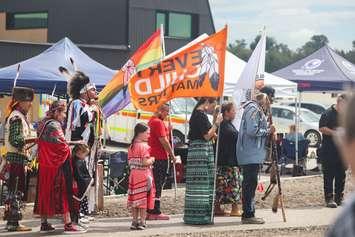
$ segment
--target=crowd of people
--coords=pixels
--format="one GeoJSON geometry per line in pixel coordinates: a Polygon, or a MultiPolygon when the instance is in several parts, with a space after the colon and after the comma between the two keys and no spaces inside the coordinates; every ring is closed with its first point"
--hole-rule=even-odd
{"type": "Polygon", "coordinates": [[[63,214],[64,228],[65,233],[73,233],[85,231],[85,226],[94,219],[91,215],[94,211],[96,200],[96,183],[94,182],[96,175],[97,153],[100,146],[101,122],[101,112],[96,102],[97,98],[96,89],[87,76],[81,72],[76,72],[69,81],[68,90],[71,99],[67,108],[66,103],[59,100],[52,103],[49,108],[44,119],[40,121],[37,130],[37,136],[31,134],[32,127],[26,116],[30,109],[34,98],[34,92],[31,88],[21,87],[14,87],[11,101],[8,106],[5,127],[5,136],[6,158],[9,168],[9,178],[7,182],[9,194],[5,202],[5,214],[4,218],[7,222],[6,227],[7,231],[28,231],[32,229],[18,223],[21,218],[20,202],[24,197],[27,165],[30,156],[29,151],[33,145],[37,144],[37,153],[39,166],[36,198],[34,208],[34,215],[41,218],[40,232],[45,233],[52,232],[56,229],[48,222],[48,218],[63,214]]]}
{"type": "MultiPolygon", "coordinates": [[[[82,233],[93,218],[97,198],[96,169],[101,143],[102,116],[97,101],[96,88],[84,73],[76,72],[69,81],[68,93],[71,98],[69,104],[59,100],[52,103],[43,120],[39,123],[36,136],[31,136],[31,126],[26,116],[32,104],[34,93],[33,89],[22,87],[14,87],[11,101],[7,109],[5,128],[6,157],[10,174],[7,181],[9,192],[5,207],[6,227],[8,231],[28,231],[32,229],[18,223],[21,219],[20,200],[24,198],[26,172],[30,148],[36,143],[39,165],[37,195],[34,208],[34,214],[41,218],[40,232],[47,233],[56,230],[47,220],[53,216],[62,215],[65,233],[82,233]]],[[[270,105],[273,101],[274,91],[271,87],[264,87],[251,99],[242,105],[240,126],[236,127],[233,123],[237,113],[241,113],[233,102],[226,102],[221,105],[220,110],[211,123],[208,116],[216,111],[217,99],[205,97],[198,100],[189,120],[188,153],[186,164],[186,186],[184,215],[183,220],[185,224],[198,225],[213,224],[215,216],[240,216],[243,224],[262,224],[266,221],[255,216],[255,196],[260,170],[266,156],[269,139],[273,139],[276,131],[270,120],[270,105]],[[221,205],[232,205],[230,214],[221,205]]],[[[161,212],[161,200],[163,187],[171,166],[176,162],[171,136],[171,127],[165,122],[170,110],[168,103],[158,108],[147,124],[141,123],[136,124],[132,141],[128,149],[128,164],[130,168],[127,203],[132,212],[132,230],[143,230],[147,227],[146,220],[168,220],[170,217],[161,212]]],[[[355,98],[342,93],[337,100],[337,104],[328,109],[321,117],[319,125],[323,138],[320,154],[324,176],[324,194],[326,206],[333,208],[343,203],[346,166],[342,162],[340,154],[344,156],[346,161],[354,168],[353,160],[350,155],[354,146],[354,115],[349,106],[354,104],[355,98]],[[338,121],[345,110],[343,125],[338,121]],[[339,144],[335,145],[336,137],[339,144]]],[[[331,236],[351,236],[343,233],[354,233],[348,225],[341,229],[335,226],[331,232],[331,236]]],[[[286,139],[296,140],[295,128],[291,127],[290,133],[286,139]]],[[[343,217],[350,216],[354,220],[353,212],[344,211],[343,217]]]]}

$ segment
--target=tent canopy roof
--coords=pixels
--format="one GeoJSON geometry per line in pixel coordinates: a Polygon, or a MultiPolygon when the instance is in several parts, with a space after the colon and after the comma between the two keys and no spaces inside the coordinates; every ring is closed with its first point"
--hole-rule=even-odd
{"type": "Polygon", "coordinates": [[[274,75],[282,77],[297,83],[299,91],[335,91],[342,90],[347,86],[351,86],[355,84],[355,65],[354,65],[333,51],[329,46],[325,45],[314,53],[288,66],[273,73],[274,75]]]}
{"type": "Polygon", "coordinates": [[[64,38],[37,56],[31,58],[10,66],[0,69],[0,92],[11,92],[13,87],[14,79],[16,75],[18,64],[20,64],[20,68],[19,77],[16,84],[18,86],[27,86],[33,88],[36,93],[44,93],[51,94],[55,86],[57,95],[62,95],[66,94],[67,88],[67,80],[59,73],[58,66],[65,66],[69,71],[74,72],[74,69],[70,62],[70,58],[73,59],[78,69],[88,75],[90,79],[99,89],[103,88],[105,84],[111,80],[115,72],[115,71],[108,68],[92,59],[82,51],[68,38],[64,38]]]}
{"type": "MultiPolygon", "coordinates": [[[[242,73],[245,66],[246,66],[246,62],[245,62],[233,54],[226,50],[225,69],[224,96],[232,96],[235,89],[235,84],[239,79],[242,73]]],[[[277,76],[265,72],[265,82],[264,80],[265,85],[271,86],[276,90],[275,97],[295,97],[297,92],[297,84],[277,76]]]]}

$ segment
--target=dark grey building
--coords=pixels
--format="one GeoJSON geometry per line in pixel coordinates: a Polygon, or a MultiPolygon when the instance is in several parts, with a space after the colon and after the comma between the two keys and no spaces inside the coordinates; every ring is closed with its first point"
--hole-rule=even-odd
{"type": "Polygon", "coordinates": [[[87,0],[0,0],[0,67],[10,65],[34,56],[45,50],[53,43],[65,37],[69,38],[80,47],[83,51],[96,60],[111,68],[120,68],[131,54],[153,33],[160,24],[164,24],[166,49],[168,53],[184,45],[202,33],[210,34],[215,32],[213,21],[208,0],[105,0],[99,1],[87,0]]]}

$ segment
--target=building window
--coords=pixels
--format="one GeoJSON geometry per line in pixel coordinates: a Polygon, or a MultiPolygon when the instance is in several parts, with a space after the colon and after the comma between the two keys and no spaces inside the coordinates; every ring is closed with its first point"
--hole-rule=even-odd
{"type": "Polygon", "coordinates": [[[30,13],[7,13],[6,16],[6,29],[24,29],[43,28],[47,28],[48,26],[48,13],[46,12],[34,12],[30,13]]]}
{"type": "Polygon", "coordinates": [[[160,25],[163,24],[164,26],[164,35],[169,37],[182,38],[188,38],[188,39],[196,37],[197,33],[197,19],[196,15],[183,13],[172,12],[162,11],[158,11],[156,14],[156,29],[160,28],[160,25]]]}

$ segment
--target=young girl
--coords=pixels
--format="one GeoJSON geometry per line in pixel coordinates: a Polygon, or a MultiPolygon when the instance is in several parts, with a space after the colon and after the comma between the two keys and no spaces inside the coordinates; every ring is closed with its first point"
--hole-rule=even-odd
{"type": "Polygon", "coordinates": [[[128,208],[132,208],[132,214],[133,218],[131,228],[133,230],[144,230],[146,226],[145,222],[147,209],[153,209],[154,205],[155,191],[151,167],[154,162],[154,157],[150,157],[150,148],[147,143],[149,135],[149,131],[147,125],[139,123],[135,126],[134,135],[131,145],[128,150],[128,163],[130,167],[130,171],[128,191],[128,208]],[[140,221],[138,221],[138,216],[140,216],[140,221]]]}

